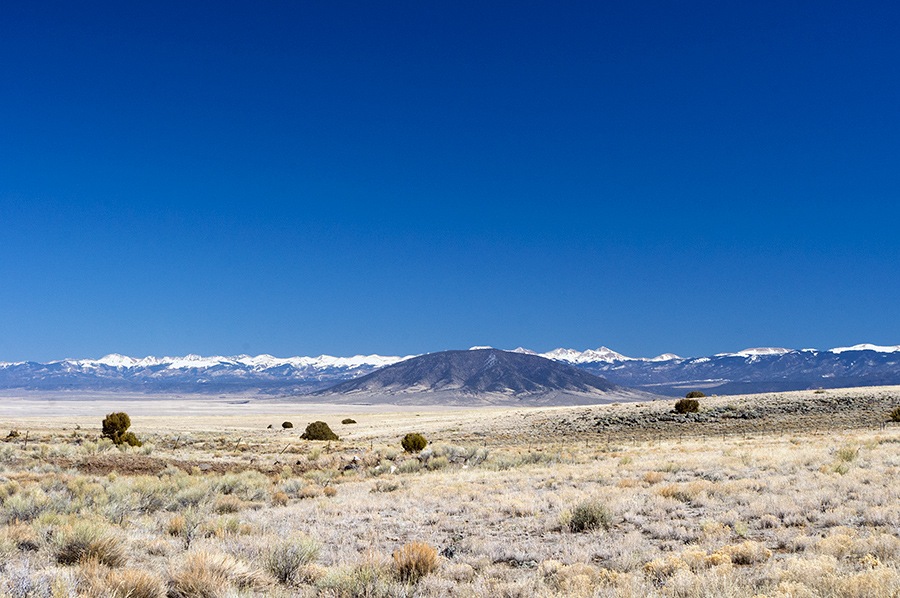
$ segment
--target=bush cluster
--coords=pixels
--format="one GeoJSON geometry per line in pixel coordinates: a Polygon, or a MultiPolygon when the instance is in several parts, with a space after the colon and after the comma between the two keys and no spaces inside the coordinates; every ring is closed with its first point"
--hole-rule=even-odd
{"type": "Polygon", "coordinates": [[[305,431],[301,436],[302,439],[311,440],[334,441],[338,441],[339,437],[332,431],[326,422],[320,421],[312,422],[306,427],[305,431]]]}
{"type": "Polygon", "coordinates": [[[318,557],[321,547],[315,539],[305,536],[299,536],[286,539],[269,547],[264,556],[265,569],[280,583],[287,584],[297,581],[303,568],[314,561],[318,557]]]}
{"type": "Polygon", "coordinates": [[[125,443],[134,447],[140,447],[143,443],[138,439],[134,433],[127,431],[131,424],[130,418],[124,411],[107,414],[102,423],[102,436],[111,440],[117,445],[125,443]]]}
{"type": "Polygon", "coordinates": [[[685,398],[692,399],[694,399],[705,398],[706,396],[703,392],[694,390],[696,391],[691,391],[687,393],[685,398]]]}
{"type": "Polygon", "coordinates": [[[611,521],[611,517],[607,508],[599,502],[594,500],[580,502],[573,510],[568,526],[571,532],[580,532],[592,530],[600,528],[609,528],[611,521]]]}
{"type": "Polygon", "coordinates": [[[341,421],[342,424],[346,425],[351,424],[355,424],[357,423],[354,419],[350,418],[346,418],[341,421]]]}
{"type": "Polygon", "coordinates": [[[392,554],[396,573],[401,580],[415,582],[435,569],[438,563],[438,555],[436,549],[422,542],[414,542],[404,545],[392,554]]]}
{"type": "Polygon", "coordinates": [[[889,417],[890,421],[896,422],[900,422],[900,407],[896,407],[890,412],[889,417]]]}
{"type": "Polygon", "coordinates": [[[699,410],[699,402],[695,399],[691,398],[679,399],[675,404],[675,411],[679,413],[697,413],[699,410]]]}
{"type": "Polygon", "coordinates": [[[415,433],[407,433],[401,441],[402,448],[407,452],[412,453],[419,452],[425,448],[427,444],[427,440],[421,434],[415,433]]]}
{"type": "Polygon", "coordinates": [[[282,428],[285,429],[293,428],[294,427],[291,421],[284,421],[282,424],[282,428]]]}

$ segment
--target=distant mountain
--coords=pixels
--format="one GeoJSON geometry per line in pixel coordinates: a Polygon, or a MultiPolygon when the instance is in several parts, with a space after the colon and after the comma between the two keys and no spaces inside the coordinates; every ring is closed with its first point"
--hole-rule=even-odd
{"type": "Polygon", "coordinates": [[[613,360],[579,360],[576,366],[607,378],[615,383],[671,396],[683,395],[688,390],[700,389],[709,394],[736,394],[798,390],[814,388],[833,388],[900,384],[900,346],[888,347],[866,344],[821,351],[812,349],[794,350],[782,348],[753,348],[731,353],[723,353],[708,357],[684,358],[673,356],[650,359],[636,359],[623,357],[613,360]]]}
{"type": "Polygon", "coordinates": [[[141,359],[112,354],[97,360],[69,359],[47,363],[26,362],[0,363],[0,388],[42,390],[217,393],[252,391],[277,394],[309,392],[367,373],[407,358],[373,355],[344,358],[331,356],[278,358],[269,355],[222,357],[203,357],[196,355],[181,357],[148,357],[141,359]]]}
{"type": "MultiPolygon", "coordinates": [[[[605,378],[612,383],[658,394],[682,395],[688,390],[701,389],[708,393],[729,394],[856,386],[900,384],[900,346],[882,346],[864,344],[821,351],[812,349],[756,348],[704,357],[685,358],[669,353],[651,358],[631,358],[604,347],[585,351],[559,349],[541,354],[521,348],[512,353],[547,358],[605,378]]],[[[214,393],[252,392],[277,395],[309,393],[363,376],[413,357],[358,356],[345,358],[332,356],[277,358],[269,355],[221,357],[147,357],[140,359],[113,354],[99,359],[68,359],[46,363],[28,362],[0,363],[0,389],[95,391],[214,393]]]]}
{"type": "Polygon", "coordinates": [[[625,400],[643,400],[655,398],[648,393],[633,391],[577,368],[535,355],[488,348],[477,348],[466,351],[445,351],[412,358],[313,394],[320,398],[344,400],[355,403],[370,402],[402,403],[559,405],[568,404],[592,404],[625,400]]]}

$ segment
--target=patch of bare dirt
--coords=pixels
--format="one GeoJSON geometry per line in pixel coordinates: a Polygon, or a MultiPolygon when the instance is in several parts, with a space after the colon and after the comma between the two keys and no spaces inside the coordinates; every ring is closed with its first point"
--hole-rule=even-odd
{"type": "MultiPolygon", "coordinates": [[[[239,473],[245,471],[256,471],[268,475],[280,474],[285,466],[290,467],[294,475],[301,475],[308,471],[321,469],[321,464],[307,460],[287,458],[275,459],[264,457],[239,462],[219,460],[188,460],[127,454],[111,453],[74,458],[62,457],[45,459],[44,461],[62,469],[76,469],[81,473],[97,475],[105,475],[114,472],[120,475],[157,475],[169,467],[175,467],[189,473],[198,470],[202,473],[239,473]]],[[[339,468],[349,468],[370,467],[378,464],[378,457],[371,455],[342,457],[339,468]]]]}

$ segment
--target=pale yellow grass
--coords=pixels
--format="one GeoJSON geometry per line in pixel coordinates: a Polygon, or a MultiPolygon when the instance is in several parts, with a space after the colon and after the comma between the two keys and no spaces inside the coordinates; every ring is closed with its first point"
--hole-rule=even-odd
{"type": "MultiPolygon", "coordinates": [[[[582,408],[445,411],[416,410],[400,413],[263,414],[246,417],[172,418],[132,416],[134,432],[147,441],[146,448],[125,451],[95,444],[99,419],[9,421],[7,426],[31,433],[27,449],[22,439],[0,444],[0,496],[2,511],[0,595],[74,595],[78,578],[71,567],[53,562],[54,539],[81,521],[97,521],[122,541],[126,559],[94,578],[98,587],[145,572],[148,586],[165,582],[172,596],[234,591],[246,596],[680,596],[896,596],[900,588],[900,428],[607,443],[602,435],[530,437],[525,433],[534,422],[584,412],[582,408]],[[314,538],[321,548],[316,559],[278,585],[261,574],[275,544],[297,538],[314,538]],[[610,515],[610,526],[574,534],[567,524],[575,507],[588,501],[604,505],[610,515]],[[427,555],[437,552],[433,571],[420,576],[404,574],[392,557],[411,544],[427,555]],[[310,443],[297,439],[306,422],[322,418],[345,440],[338,443],[310,443]],[[419,458],[399,451],[399,439],[410,430],[423,433],[432,443],[419,458]],[[130,458],[161,463],[158,474],[131,476],[127,469],[130,458]],[[114,456],[118,473],[92,473],[84,468],[114,456]],[[250,469],[242,473],[216,474],[210,467],[224,464],[250,469]],[[293,432],[278,429],[285,419],[295,423],[293,432]],[[352,417],[358,424],[341,426],[343,417],[352,417]]],[[[628,405],[590,409],[641,409],[628,405]]]]}

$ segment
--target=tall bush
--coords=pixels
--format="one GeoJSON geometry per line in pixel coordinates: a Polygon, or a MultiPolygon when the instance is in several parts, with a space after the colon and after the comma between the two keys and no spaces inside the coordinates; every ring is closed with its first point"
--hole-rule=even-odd
{"type": "Polygon", "coordinates": [[[107,415],[102,423],[102,436],[111,440],[118,445],[125,443],[131,446],[142,446],[142,442],[133,433],[127,431],[131,424],[130,416],[123,412],[114,412],[107,415]]]}
{"type": "Polygon", "coordinates": [[[686,398],[678,400],[675,404],[675,411],[679,413],[697,413],[699,410],[699,400],[686,398]]]}
{"type": "Polygon", "coordinates": [[[427,440],[420,434],[416,433],[407,433],[401,441],[401,446],[405,451],[410,453],[419,452],[424,449],[427,444],[427,440]]]}
{"type": "Polygon", "coordinates": [[[308,424],[305,431],[301,436],[302,439],[311,440],[336,441],[340,439],[330,428],[326,422],[319,421],[308,424]]]}

